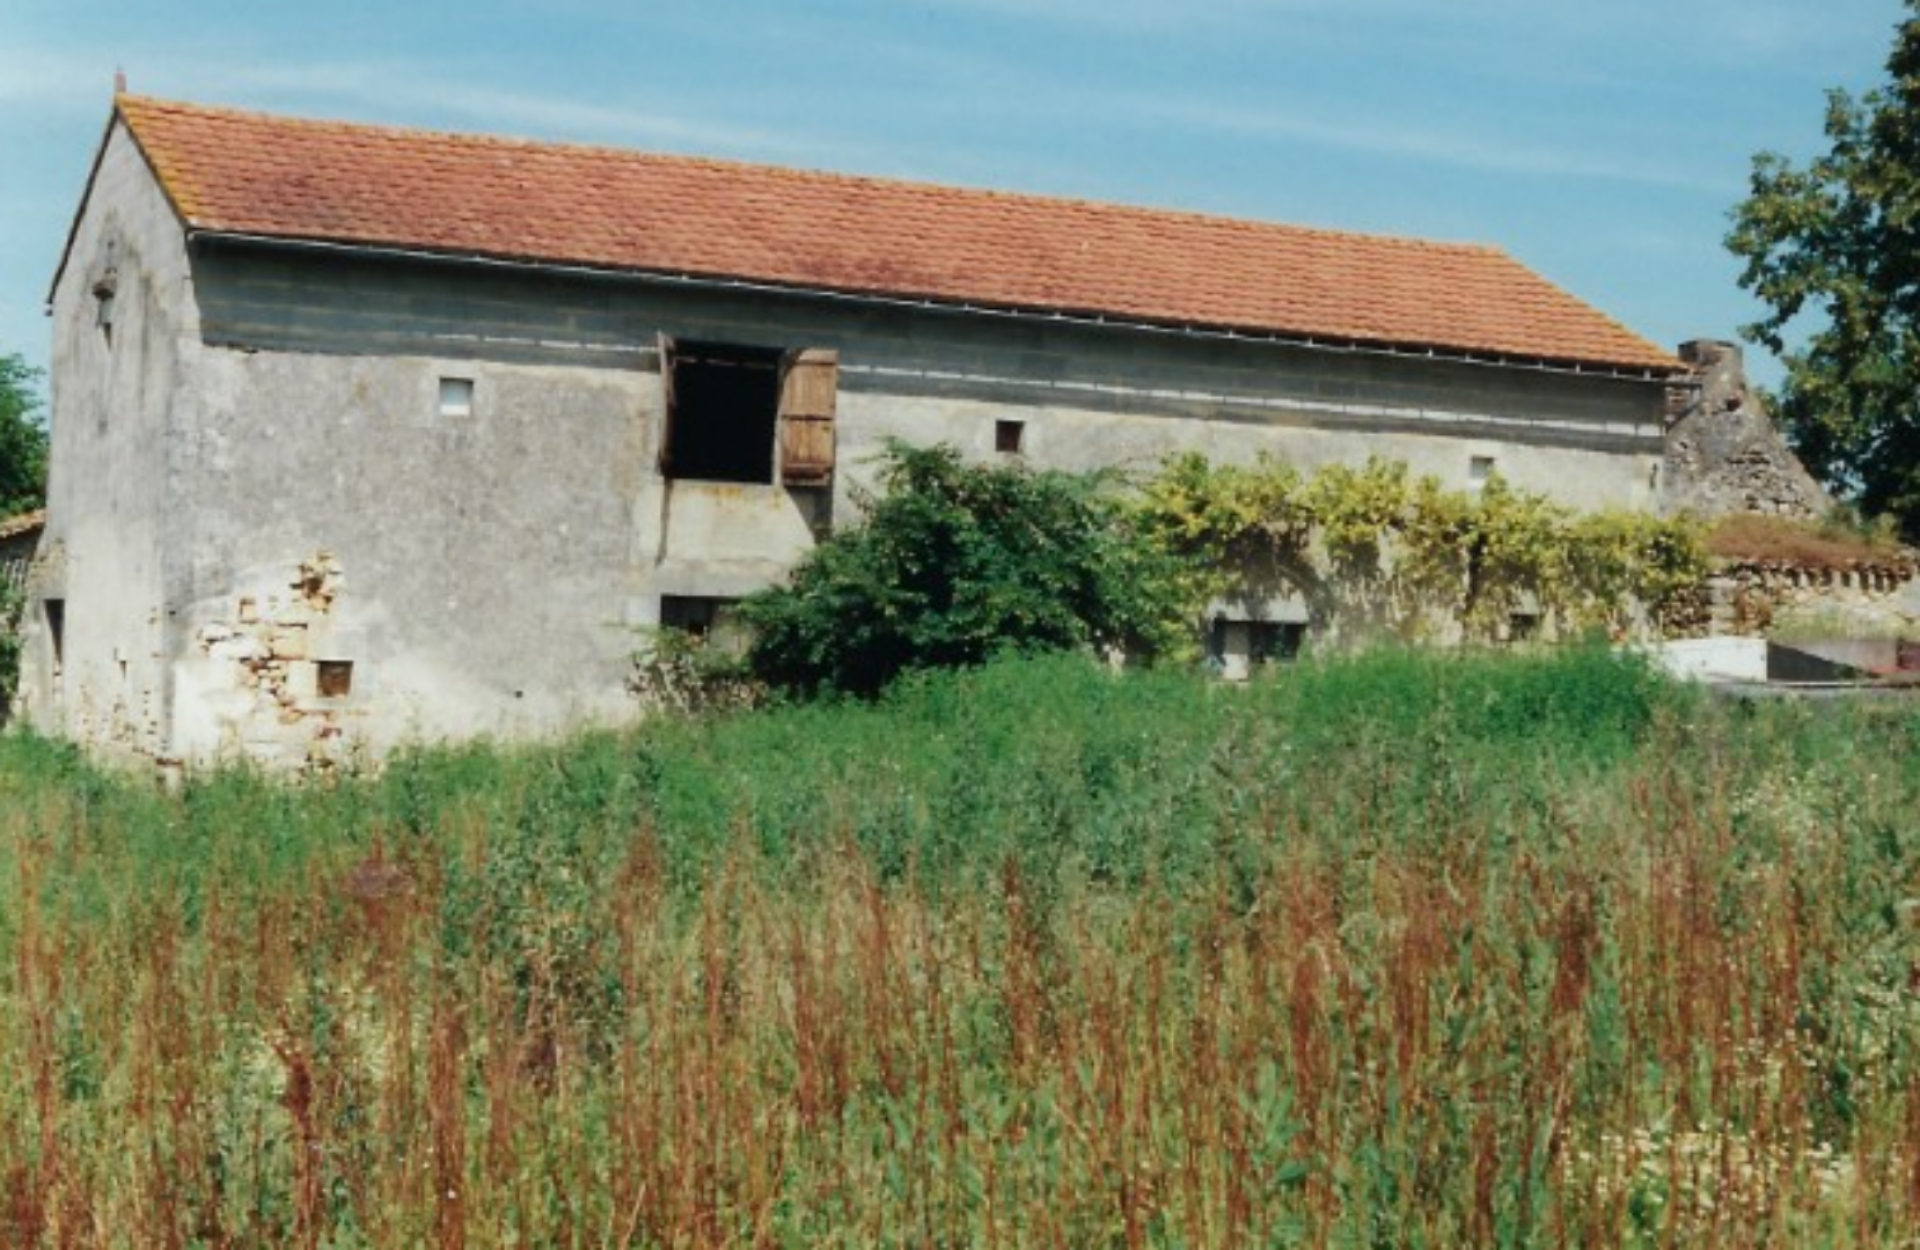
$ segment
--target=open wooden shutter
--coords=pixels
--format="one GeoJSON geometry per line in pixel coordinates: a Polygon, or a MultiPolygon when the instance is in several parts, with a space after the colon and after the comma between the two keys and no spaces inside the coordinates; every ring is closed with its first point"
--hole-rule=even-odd
{"type": "Polygon", "coordinates": [[[824,349],[803,349],[789,356],[782,379],[779,417],[781,481],[788,486],[822,486],[831,481],[835,464],[835,422],[837,403],[838,352],[824,349]]]}
{"type": "Polygon", "coordinates": [[[672,337],[663,333],[658,336],[657,346],[662,398],[662,422],[658,460],[659,469],[663,476],[671,476],[673,438],[677,415],[673,378],[674,355],[677,344],[672,337]]]}

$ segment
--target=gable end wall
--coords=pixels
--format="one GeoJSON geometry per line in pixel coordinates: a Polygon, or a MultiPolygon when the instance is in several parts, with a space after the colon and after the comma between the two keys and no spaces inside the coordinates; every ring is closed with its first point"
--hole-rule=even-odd
{"type": "Polygon", "coordinates": [[[178,651],[175,587],[186,539],[179,507],[180,429],[189,421],[190,368],[198,331],[192,280],[178,220],[122,125],[108,132],[52,303],[51,454],[48,519],[26,618],[22,708],[34,726],[88,743],[110,755],[163,758],[169,753],[172,658],[178,651]],[[96,288],[110,273],[113,283],[111,332],[100,327],[96,288]],[[64,603],[64,625],[57,664],[44,602],[64,603]]]}

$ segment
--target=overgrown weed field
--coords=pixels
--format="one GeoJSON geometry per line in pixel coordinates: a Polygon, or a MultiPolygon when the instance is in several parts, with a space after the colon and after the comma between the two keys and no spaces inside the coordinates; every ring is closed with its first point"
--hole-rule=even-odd
{"type": "Polygon", "coordinates": [[[1919,715],[1903,706],[1719,705],[1602,651],[1531,657],[1376,656],[1289,668],[1243,689],[1173,673],[1112,674],[1072,659],[1014,661],[906,684],[877,705],[794,707],[585,738],[550,748],[421,750],[373,776],[302,787],[226,771],[165,796],[27,736],[0,737],[0,1242],[8,1246],[612,1246],[1881,1245],[1920,1228],[1919,715]]]}

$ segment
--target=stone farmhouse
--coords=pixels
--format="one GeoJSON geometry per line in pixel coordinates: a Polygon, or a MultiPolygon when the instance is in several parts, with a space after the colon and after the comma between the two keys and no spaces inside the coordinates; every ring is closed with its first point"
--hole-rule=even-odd
{"type": "MultiPolygon", "coordinates": [[[[633,714],[625,687],[638,626],[708,626],[732,599],[776,580],[823,534],[848,521],[874,452],[892,437],[1066,468],[1151,464],[1178,448],[1230,460],[1270,452],[1304,467],[1381,455],[1465,487],[1493,473],[1576,506],[1657,507],[1667,405],[1681,362],[1495,249],[619,150],[301,120],[119,95],[53,282],[51,495],[27,612],[23,703],[35,725],[111,753],[183,764],[234,754],[282,764],[420,738],[534,734],[633,714]]],[[[1222,604],[1214,635],[1244,652],[1272,622],[1301,621],[1298,604],[1222,604]]]]}

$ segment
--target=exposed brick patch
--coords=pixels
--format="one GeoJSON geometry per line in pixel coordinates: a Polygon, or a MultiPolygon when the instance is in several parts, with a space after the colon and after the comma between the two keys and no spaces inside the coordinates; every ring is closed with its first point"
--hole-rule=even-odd
{"type": "Polygon", "coordinates": [[[293,763],[311,770],[328,770],[341,763],[350,706],[345,699],[327,697],[320,691],[315,641],[331,615],[346,580],[339,560],[324,550],[302,561],[283,594],[237,597],[230,617],[201,626],[196,639],[201,655],[234,664],[235,681],[254,698],[241,734],[255,754],[268,747],[275,752],[271,762],[293,763]]]}

